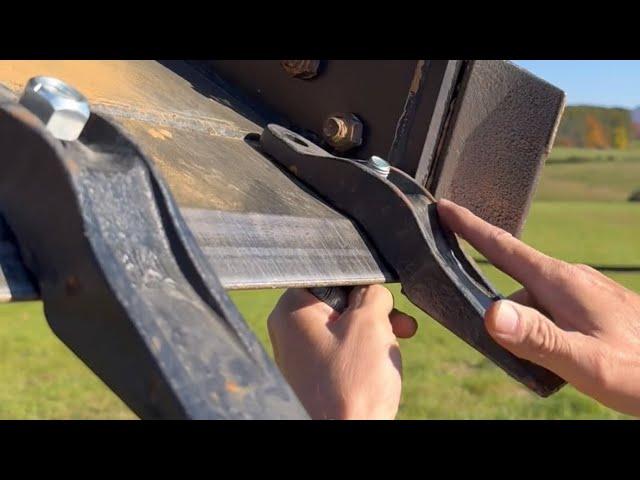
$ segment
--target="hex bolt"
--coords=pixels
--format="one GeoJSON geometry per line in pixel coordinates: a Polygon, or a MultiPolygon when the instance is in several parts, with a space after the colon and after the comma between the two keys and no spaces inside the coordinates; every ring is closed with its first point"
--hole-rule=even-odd
{"type": "Polygon", "coordinates": [[[282,60],[281,64],[284,70],[292,77],[307,80],[314,78],[318,73],[320,62],[319,60],[282,60]]]}
{"type": "Polygon", "coordinates": [[[363,140],[363,123],[353,114],[349,113],[345,114],[340,113],[329,116],[323,124],[323,134],[327,142],[335,149],[342,152],[352,149],[361,145],[363,140]]]}
{"type": "Polygon", "coordinates": [[[19,102],[41,120],[49,132],[57,139],[67,141],[74,141],[80,136],[90,116],[90,108],[87,99],[74,88],[62,81],[52,77],[38,76],[30,79],[26,85],[19,102]]]}
{"type": "Polygon", "coordinates": [[[391,167],[389,163],[380,157],[376,156],[371,156],[367,162],[366,166],[379,176],[383,178],[387,178],[390,172],[391,167]]]}

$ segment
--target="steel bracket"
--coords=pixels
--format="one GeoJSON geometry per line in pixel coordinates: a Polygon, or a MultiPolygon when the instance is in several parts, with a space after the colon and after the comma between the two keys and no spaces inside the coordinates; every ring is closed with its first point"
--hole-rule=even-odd
{"type": "Polygon", "coordinates": [[[474,266],[461,249],[454,235],[440,226],[434,197],[409,175],[393,166],[388,178],[382,178],[366,167],[362,161],[334,156],[295,133],[280,126],[272,124],[267,126],[260,138],[260,148],[277,164],[334,208],[350,218],[360,227],[390,269],[401,282],[403,292],[409,300],[496,364],[514,378],[542,396],[548,396],[563,386],[565,382],[550,371],[515,356],[497,344],[487,333],[484,326],[484,315],[488,307],[501,296],[474,266]]]}
{"type": "Polygon", "coordinates": [[[165,184],[147,157],[117,128],[98,114],[93,114],[78,141],[62,142],[55,139],[35,116],[16,102],[0,102],[0,209],[17,243],[23,263],[34,278],[43,301],[46,318],[56,335],[94,371],[141,418],[210,419],[308,418],[305,410],[239,314],[195,240],[165,184]]]}

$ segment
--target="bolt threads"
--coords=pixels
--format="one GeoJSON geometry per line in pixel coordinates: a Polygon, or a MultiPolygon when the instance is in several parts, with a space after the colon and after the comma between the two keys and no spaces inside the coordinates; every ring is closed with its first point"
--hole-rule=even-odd
{"type": "Polygon", "coordinates": [[[390,164],[380,157],[376,156],[371,156],[369,160],[368,160],[366,164],[368,168],[369,168],[375,173],[379,176],[383,178],[387,178],[390,173],[390,168],[391,168],[390,164]]]}

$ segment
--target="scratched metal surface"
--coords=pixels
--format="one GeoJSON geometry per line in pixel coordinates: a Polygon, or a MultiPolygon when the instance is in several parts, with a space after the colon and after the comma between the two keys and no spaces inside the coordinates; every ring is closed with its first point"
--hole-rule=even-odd
{"type": "MultiPolygon", "coordinates": [[[[302,189],[245,141],[246,134],[261,132],[265,119],[241,100],[183,62],[125,61],[0,61],[0,81],[16,96],[29,77],[44,74],[59,77],[80,89],[91,101],[93,110],[115,121],[135,141],[159,169],[226,288],[364,284],[391,278],[353,224],[302,189]],[[208,210],[210,220],[191,213],[189,209],[208,210]]],[[[565,101],[563,92],[506,62],[480,61],[474,62],[466,90],[459,100],[442,153],[425,152],[436,160],[426,185],[438,198],[447,197],[467,206],[482,217],[518,235],[521,230],[565,101]]],[[[32,298],[34,294],[9,241],[0,246],[0,300],[32,298]]],[[[410,82],[416,71],[398,63],[400,84],[410,82]]],[[[407,145],[407,149],[424,152],[428,145],[407,145]]],[[[414,142],[425,135],[410,135],[414,142]]]]}
{"type": "Polygon", "coordinates": [[[395,276],[373,258],[368,247],[353,236],[354,226],[350,220],[318,217],[302,217],[268,214],[246,214],[200,209],[182,209],[183,215],[204,253],[214,266],[226,289],[304,286],[311,284],[318,286],[334,285],[338,274],[341,285],[353,285],[363,283],[363,272],[376,283],[395,280],[395,276]]]}
{"type": "MultiPolygon", "coordinates": [[[[309,194],[255,150],[244,138],[249,133],[261,133],[261,116],[184,63],[178,62],[161,64],[153,61],[0,61],[0,81],[16,96],[29,78],[38,75],[55,76],[75,86],[87,96],[94,111],[111,119],[125,131],[156,164],[225,288],[231,289],[288,286],[367,284],[386,281],[391,277],[368,247],[362,235],[351,222],[309,194]]],[[[35,292],[9,243],[0,243],[0,301],[32,299],[35,292]]]]}

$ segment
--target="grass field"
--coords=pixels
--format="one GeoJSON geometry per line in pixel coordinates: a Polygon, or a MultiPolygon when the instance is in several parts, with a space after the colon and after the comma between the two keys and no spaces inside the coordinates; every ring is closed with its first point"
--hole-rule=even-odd
{"type": "MultiPolygon", "coordinates": [[[[628,152],[576,151],[572,149],[555,149],[545,170],[524,233],[524,239],[544,252],[572,262],[595,263],[610,265],[640,265],[640,203],[625,202],[630,191],[640,187],[640,148],[628,152]],[[588,158],[577,162],[572,158],[588,158]]],[[[397,285],[391,285],[398,306],[419,318],[420,327],[416,338],[402,342],[405,376],[400,418],[573,418],[624,418],[566,387],[551,398],[542,400],[518,385],[484,358],[415,308],[400,293],[397,285]]],[[[136,418],[50,331],[42,314],[41,304],[34,302],[0,306],[0,418],[136,418]]],[[[265,319],[282,291],[233,292],[232,297],[247,320],[269,351],[265,319]]],[[[490,266],[482,265],[483,270],[501,292],[509,293],[518,287],[513,281],[490,266]]],[[[640,273],[611,273],[611,278],[640,293],[640,273]]]]}
{"type": "Polygon", "coordinates": [[[543,171],[543,177],[537,190],[536,199],[540,201],[626,201],[633,190],[640,189],[640,145],[634,144],[634,148],[625,151],[607,150],[594,150],[570,148],[554,148],[543,171]]]}
{"type": "Polygon", "coordinates": [[[603,149],[591,149],[563,147],[554,147],[547,161],[549,164],[560,162],[577,162],[604,161],[602,162],[625,160],[640,160],[640,141],[634,141],[627,150],[603,149]]]}

